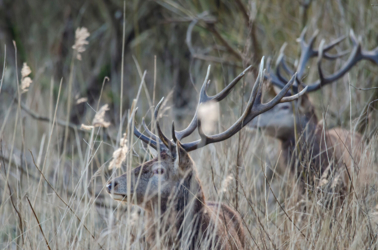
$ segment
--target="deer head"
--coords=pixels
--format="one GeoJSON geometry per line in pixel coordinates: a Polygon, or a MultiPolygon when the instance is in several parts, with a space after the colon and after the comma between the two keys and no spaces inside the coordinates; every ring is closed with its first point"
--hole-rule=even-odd
{"type": "Polygon", "coordinates": [[[146,209],[150,209],[158,204],[158,197],[161,197],[161,204],[163,209],[167,206],[166,202],[170,200],[176,202],[185,200],[190,194],[195,196],[200,199],[204,199],[201,187],[196,172],[194,163],[188,152],[198,149],[212,143],[220,142],[231,137],[239,131],[255,117],[269,110],[278,104],[292,101],[304,94],[305,90],[293,96],[284,97],[294,82],[295,74],[291,79],[269,103],[261,103],[261,84],[263,76],[263,67],[264,63],[262,59],[258,76],[245,109],[241,117],[229,128],[225,131],[221,133],[213,135],[205,135],[202,129],[200,120],[198,114],[198,108],[208,102],[213,101],[218,102],[225,98],[236,84],[246,73],[251,67],[247,68],[238,76],[224,89],[219,93],[213,96],[208,96],[206,92],[208,85],[209,68],[203,85],[200,92],[199,99],[195,115],[187,128],[181,131],[176,131],[172,122],[172,140],[168,139],[163,133],[159,125],[158,116],[159,111],[163,98],[159,103],[156,108],[154,113],[156,124],[157,135],[153,134],[143,122],[142,124],[148,136],[144,135],[134,126],[134,132],[135,136],[155,149],[160,153],[158,157],[134,169],[130,172],[120,176],[110,181],[107,185],[107,190],[112,197],[117,200],[127,201],[143,207],[146,209]],[[181,143],[182,139],[190,135],[197,128],[201,139],[191,142],[185,143],[181,143]],[[130,197],[126,197],[129,193],[130,197]]]}
{"type": "MultiPolygon", "coordinates": [[[[181,185],[189,186],[192,177],[196,178],[196,175],[193,161],[189,155],[182,147],[178,141],[172,151],[168,150],[161,150],[160,155],[152,160],[145,163],[134,169],[130,172],[122,175],[109,182],[107,186],[107,190],[114,200],[127,201],[140,206],[148,210],[154,209],[152,208],[158,204],[159,197],[163,201],[167,202],[171,198],[175,197],[169,197],[176,194],[173,191],[181,185]],[[128,187],[130,197],[127,197],[128,193],[127,191],[128,187]]],[[[198,186],[197,188],[197,196],[203,196],[198,186]]],[[[167,205],[163,204],[163,208],[167,205]]]]}
{"type": "MultiPolygon", "coordinates": [[[[309,93],[317,90],[326,85],[336,81],[344,75],[357,63],[362,60],[368,60],[378,65],[378,47],[372,51],[367,51],[361,48],[361,39],[357,39],[352,31],[350,33],[350,38],[353,44],[353,48],[347,61],[338,71],[326,77],[321,66],[322,60],[334,60],[346,55],[348,51],[337,54],[329,54],[329,51],[345,39],[344,36],[324,46],[324,40],[321,41],[318,50],[313,49],[314,43],[318,33],[316,31],[307,44],[305,41],[305,35],[306,29],[304,29],[298,41],[301,47],[301,54],[298,65],[296,78],[291,90],[287,93],[292,94],[298,93],[300,88],[307,88],[306,93],[297,100],[292,103],[283,103],[275,105],[272,109],[262,114],[251,122],[250,126],[254,128],[262,128],[270,136],[280,139],[284,141],[294,137],[294,129],[295,125],[299,132],[305,128],[310,132],[314,130],[317,123],[317,119],[312,105],[307,95],[309,93]],[[302,79],[305,72],[306,65],[312,57],[317,57],[317,66],[319,78],[316,82],[307,85],[303,83],[302,79]]],[[[275,73],[271,72],[269,68],[264,76],[265,79],[271,82],[276,92],[281,90],[286,84],[286,79],[282,70],[287,74],[292,75],[293,71],[286,63],[283,52],[285,45],[281,49],[280,54],[277,60],[275,73]]]]}

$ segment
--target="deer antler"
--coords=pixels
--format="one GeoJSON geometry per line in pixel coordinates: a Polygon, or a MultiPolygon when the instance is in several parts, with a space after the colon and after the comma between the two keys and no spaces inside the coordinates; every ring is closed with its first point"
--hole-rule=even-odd
{"type": "MultiPolygon", "coordinates": [[[[340,78],[352,68],[357,63],[362,60],[368,60],[378,65],[378,47],[372,51],[362,50],[361,39],[357,39],[351,30],[349,36],[353,44],[353,48],[347,61],[338,71],[329,76],[325,76],[321,67],[321,59],[334,60],[346,55],[350,51],[345,51],[335,55],[327,53],[330,50],[343,41],[347,37],[343,36],[333,41],[328,45],[324,45],[323,39],[318,50],[313,49],[314,43],[318,34],[317,30],[310,39],[308,43],[305,42],[305,38],[306,28],[305,28],[298,39],[298,41],[301,47],[301,54],[297,70],[296,84],[293,85],[293,92],[298,94],[298,83],[305,87],[308,86],[306,93],[316,91],[325,85],[333,82],[340,78]],[[314,57],[318,57],[317,65],[318,67],[319,80],[306,86],[301,80],[304,74],[305,68],[309,60],[314,57]]],[[[293,70],[288,67],[285,61],[285,57],[283,51],[286,45],[284,43],[276,63],[276,71],[274,75],[268,67],[268,73],[263,76],[275,85],[283,89],[287,81],[282,75],[280,70],[281,66],[288,74],[292,75],[293,70]]]]}
{"type": "Polygon", "coordinates": [[[213,135],[205,135],[201,126],[201,121],[198,116],[198,109],[201,105],[210,101],[219,102],[227,96],[235,85],[246,73],[251,67],[250,65],[225,88],[219,93],[213,96],[208,96],[206,92],[208,84],[208,80],[210,67],[209,68],[203,85],[200,92],[198,105],[194,116],[187,128],[181,131],[174,131],[174,124],[172,132],[173,142],[166,137],[161,130],[158,119],[158,114],[163,98],[156,107],[154,113],[158,135],[152,133],[143,122],[143,126],[150,137],[144,135],[134,126],[134,134],[143,141],[149,144],[156,149],[159,145],[161,150],[167,150],[173,151],[176,142],[189,135],[197,128],[201,139],[191,142],[185,143],[181,143],[182,148],[188,152],[205,146],[209,144],[226,140],[238,132],[255,117],[264,112],[272,108],[277,104],[281,102],[288,102],[297,99],[307,91],[307,87],[295,96],[285,97],[285,96],[293,84],[297,74],[294,74],[288,83],[282,88],[281,92],[268,103],[261,103],[261,94],[262,96],[261,86],[263,74],[264,58],[261,61],[259,73],[250,96],[248,103],[241,117],[229,128],[225,131],[221,133],[213,135]]]}

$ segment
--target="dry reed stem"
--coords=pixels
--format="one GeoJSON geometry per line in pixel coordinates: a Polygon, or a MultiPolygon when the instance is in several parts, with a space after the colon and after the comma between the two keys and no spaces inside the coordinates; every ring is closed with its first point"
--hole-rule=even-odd
{"type": "Polygon", "coordinates": [[[1,92],[4,80],[5,73],[6,63],[6,45],[4,45],[4,57],[3,68],[1,80],[0,87],[0,95],[1,93],[1,92]]]}
{"type": "MultiPolygon", "coordinates": [[[[23,246],[25,244],[24,237],[24,232],[23,227],[22,218],[20,213],[16,207],[13,198],[13,192],[9,183],[8,181],[7,184],[9,191],[10,195],[10,199],[12,206],[17,214],[17,215],[19,219],[19,225],[20,233],[22,238],[22,242],[23,246]]],[[[7,175],[5,167],[4,157],[1,157],[3,169],[5,174],[6,177],[7,175]]],[[[0,139],[0,151],[4,156],[3,150],[3,146],[2,139],[0,139]]]]}
{"type": "Polygon", "coordinates": [[[51,249],[47,240],[44,233],[38,218],[30,201],[28,197],[26,195],[26,198],[29,204],[31,209],[38,224],[40,230],[42,234],[48,249],[51,250],[51,249]]]}

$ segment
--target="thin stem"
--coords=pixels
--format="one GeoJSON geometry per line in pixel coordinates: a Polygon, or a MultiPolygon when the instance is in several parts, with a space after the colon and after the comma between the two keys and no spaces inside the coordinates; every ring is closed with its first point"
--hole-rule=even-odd
{"type": "Polygon", "coordinates": [[[41,232],[44,238],[46,244],[49,250],[51,250],[51,249],[47,240],[44,233],[38,218],[29,199],[30,198],[26,197],[27,200],[34,215],[34,217],[35,217],[41,232]]]}

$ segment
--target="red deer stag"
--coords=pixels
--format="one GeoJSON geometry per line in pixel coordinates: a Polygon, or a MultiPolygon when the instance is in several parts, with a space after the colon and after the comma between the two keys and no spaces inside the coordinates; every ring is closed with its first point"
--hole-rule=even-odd
{"type": "MultiPolygon", "coordinates": [[[[313,49],[317,32],[310,38],[308,45],[305,41],[305,29],[299,39],[301,54],[297,69],[297,75],[292,88],[288,93],[294,94],[298,92],[299,86],[307,88],[306,94],[291,104],[283,103],[276,105],[270,110],[263,113],[251,122],[249,126],[255,128],[262,128],[266,134],[281,140],[282,152],[280,159],[280,169],[284,169],[289,165],[291,170],[301,176],[312,177],[311,183],[316,180],[327,178],[332,172],[332,181],[322,182],[333,186],[337,185],[343,189],[348,187],[350,178],[347,171],[351,174],[359,172],[359,164],[363,151],[363,142],[359,133],[350,131],[340,128],[325,130],[322,124],[318,124],[318,119],[315,113],[314,107],[309,100],[307,93],[315,91],[326,85],[336,81],[349,71],[355,64],[364,59],[378,64],[378,48],[372,51],[362,50],[360,39],[358,41],[353,32],[349,32],[353,47],[352,52],[343,66],[336,72],[328,76],[324,75],[321,65],[321,59],[332,60],[345,56],[346,52],[334,55],[328,52],[346,38],[342,37],[325,46],[322,40],[318,50],[313,49]],[[306,85],[302,81],[307,64],[312,57],[317,57],[317,67],[319,78],[316,82],[306,85]],[[312,173],[304,176],[303,173],[312,173]]],[[[288,74],[294,73],[286,64],[282,49],[278,59],[275,74],[268,70],[263,77],[281,90],[285,85],[285,77],[282,73],[282,69],[288,74]]]]}
{"type": "Polygon", "coordinates": [[[166,236],[159,242],[164,242],[164,246],[170,249],[244,249],[245,243],[244,231],[241,219],[237,212],[225,204],[207,201],[198,176],[194,162],[188,153],[212,143],[223,141],[229,138],[238,132],[256,116],[267,111],[279,103],[292,101],[304,92],[288,97],[284,97],[294,82],[295,76],[285,85],[277,96],[267,103],[261,103],[261,88],[263,60],[262,60],[258,77],[251,93],[247,106],[242,115],[232,126],[222,133],[211,135],[205,135],[201,127],[201,121],[198,116],[198,108],[202,105],[209,102],[219,102],[227,96],[235,85],[246,73],[250,68],[246,69],[218,94],[213,96],[208,96],[206,92],[208,85],[207,76],[200,92],[196,113],[187,128],[181,131],[176,131],[172,122],[172,140],[168,139],[162,132],[158,120],[158,113],[162,100],[156,107],[154,115],[156,122],[157,135],[154,134],[144,125],[147,136],[143,134],[135,127],[134,134],[140,139],[154,148],[159,152],[158,156],[127,173],[112,180],[107,184],[107,190],[114,200],[130,202],[141,207],[146,211],[148,228],[155,228],[148,230],[147,242],[153,247],[157,241],[157,235],[166,236]],[[197,128],[201,139],[192,142],[182,143],[182,139],[190,135],[197,128]],[[160,229],[153,227],[154,221],[160,221],[160,229]]]}

